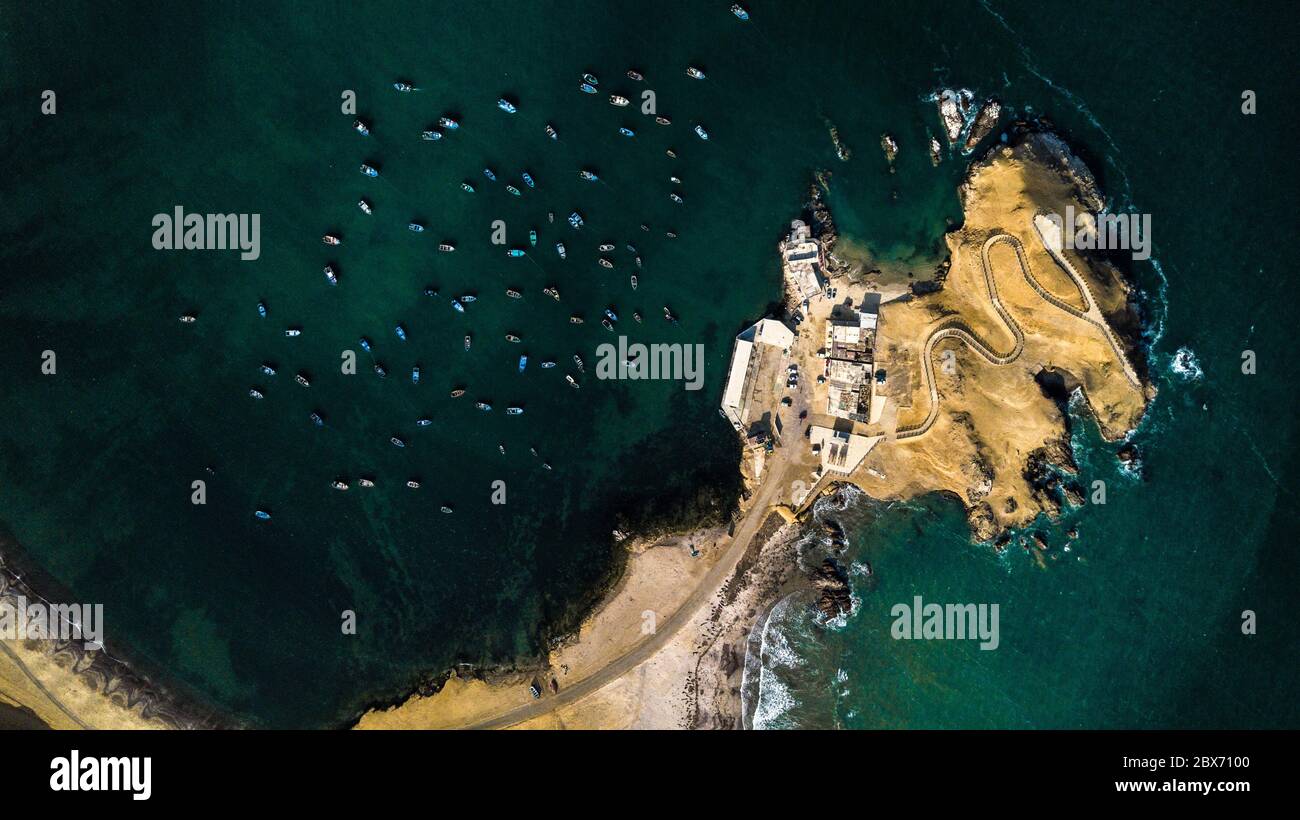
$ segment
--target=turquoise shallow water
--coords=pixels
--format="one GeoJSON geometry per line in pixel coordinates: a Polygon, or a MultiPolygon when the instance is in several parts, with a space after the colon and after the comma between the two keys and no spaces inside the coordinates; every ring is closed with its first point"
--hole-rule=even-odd
{"type": "MultiPolygon", "coordinates": [[[[1136,19],[1126,5],[1103,5],[1071,30],[1094,57],[1083,71],[1059,45],[1061,15],[996,4],[815,5],[795,16],[762,2],[744,27],[719,4],[596,4],[378,4],[297,15],[287,7],[92,5],[7,9],[0,18],[0,53],[8,69],[0,134],[12,167],[0,189],[0,345],[6,419],[0,430],[0,519],[51,583],[106,606],[110,645],[218,711],[266,725],[332,725],[456,662],[500,662],[536,652],[613,571],[608,533],[618,522],[687,508],[702,485],[726,500],[737,451],[715,410],[733,334],[778,295],[774,242],[799,205],[814,167],[833,170],[831,201],[844,235],[892,258],[927,263],[956,207],[957,160],[930,169],[923,140],[938,124],[925,95],[945,82],[1000,96],[1016,113],[1046,113],[1083,153],[1118,204],[1152,212],[1160,267],[1137,268],[1158,337],[1155,370],[1182,344],[1195,350],[1207,375],[1198,383],[1165,381],[1142,435],[1150,480],[1117,487],[1112,504],[1080,521],[1088,563],[1054,565],[1045,576],[984,557],[939,506],[936,543],[912,549],[908,526],[864,523],[855,542],[877,567],[883,585],[1023,597],[1022,609],[1059,610],[1052,627],[1023,632],[1020,661],[942,680],[945,694],[868,673],[891,663],[866,614],[806,651],[813,667],[849,670],[844,698],[796,691],[806,725],[1076,725],[1160,722],[1160,712],[1119,705],[1137,661],[1165,671],[1149,699],[1186,704],[1188,721],[1258,720],[1260,704],[1211,708],[1253,662],[1281,664],[1290,656],[1271,631],[1243,648],[1213,628],[1248,603],[1286,624],[1295,562],[1281,538],[1292,501],[1294,388],[1281,376],[1285,334],[1294,317],[1285,261],[1272,253],[1288,212],[1284,138],[1295,126],[1275,104],[1252,119],[1235,114],[1240,86],[1282,100],[1289,43],[1277,40],[1278,60],[1261,66],[1246,41],[1282,36],[1262,10],[1233,15],[1236,38],[1215,37],[1216,16],[1158,4],[1136,19]],[[612,304],[635,339],[704,344],[706,387],[585,380],[577,394],[562,385],[563,365],[609,338],[593,319],[612,304]],[[262,258],[240,263],[233,254],[153,251],[150,218],[179,204],[192,211],[261,213],[262,258]],[[1070,701],[1038,715],[1008,681],[1059,667],[1085,599],[1104,624],[1055,686],[1070,701]],[[639,88],[621,77],[633,65],[647,76],[671,129],[575,90],[584,70],[631,98],[639,88]],[[337,360],[366,334],[392,377],[340,375],[337,360]],[[595,266],[596,242],[636,243],[646,263],[634,294],[624,251],[613,274],[595,266]],[[493,220],[506,220],[512,245],[539,228],[538,262],[506,259],[487,237],[493,220]],[[505,180],[528,168],[540,186],[515,200],[481,177],[486,164],[505,180]],[[444,111],[458,113],[465,127],[434,145],[416,137],[444,111]],[[372,492],[333,493],[327,482],[369,471],[382,480],[372,492]],[[350,88],[375,135],[358,137],[338,104],[350,88]],[[992,692],[1014,704],[974,718],[945,710],[950,702],[993,703],[992,692]],[[888,174],[876,143],[886,129],[903,144],[897,175],[888,174]],[[476,415],[472,398],[527,407],[522,419],[476,415]],[[1260,350],[1262,374],[1244,381],[1232,371],[1242,346],[1260,350]],[[834,159],[826,123],[833,121],[855,153],[847,165],[834,159]],[[545,220],[576,208],[588,218],[582,236],[545,220]],[[447,308],[446,296],[471,290],[481,297],[463,318],[447,308]],[[1156,630],[1139,632],[1113,608],[1154,613],[1156,630]],[[668,202],[669,174],[683,178],[684,209],[668,202]],[[40,91],[57,90],[58,114],[39,115],[40,91]],[[189,504],[192,480],[208,481],[208,505],[189,504]],[[359,634],[341,635],[340,612],[357,611],[359,634]],[[522,105],[510,118],[492,104],[504,92],[522,105]],[[407,76],[423,91],[399,96],[388,84],[407,76]],[[330,290],[319,271],[331,259],[343,282],[330,290]],[[45,349],[58,354],[56,377],[37,369],[45,349]],[[507,482],[508,504],[490,504],[492,481],[507,482]],[[576,168],[593,167],[608,184],[579,183],[576,168]],[[346,238],[336,253],[318,243],[326,229],[346,238]],[[356,173],[362,160],[381,165],[379,181],[356,173]],[[709,71],[703,84],[682,75],[689,62],[709,71]],[[307,392],[288,381],[301,368],[314,377],[307,392]],[[705,145],[687,131],[698,120],[712,133],[705,145]],[[682,317],[678,328],[658,319],[663,304],[682,317]],[[251,520],[259,504],[274,510],[269,526],[251,520]],[[445,398],[454,383],[470,386],[469,400],[445,398]],[[562,290],[561,306],[539,295],[546,283],[562,290]],[[274,380],[255,372],[263,359],[280,365],[274,380]],[[418,238],[402,228],[412,218],[431,226],[418,238]],[[526,451],[532,445],[556,468],[549,474],[526,451]],[[377,205],[372,219],[354,207],[362,195],[377,205]],[[549,249],[558,238],[571,249],[564,264],[549,249]],[[325,411],[325,430],[308,425],[311,409],[325,411]],[[418,361],[426,378],[415,388],[406,375],[418,361]],[[433,251],[443,237],[459,245],[452,256],[433,251]],[[201,321],[184,327],[174,317],[192,308],[201,321]],[[255,383],[268,393],[260,404],[244,398],[255,383]],[[557,144],[541,135],[548,120],[562,133],[557,144]],[[518,352],[535,362],[516,374],[518,352]]],[[[941,654],[917,663],[932,681],[955,656],[941,654]]],[[[1293,691],[1293,679],[1275,673],[1267,685],[1293,691]]]]}

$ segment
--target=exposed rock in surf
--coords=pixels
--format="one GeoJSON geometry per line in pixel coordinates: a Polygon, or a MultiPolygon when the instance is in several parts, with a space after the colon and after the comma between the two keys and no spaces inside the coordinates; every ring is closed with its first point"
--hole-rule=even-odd
{"type": "Polygon", "coordinates": [[[821,593],[816,604],[818,610],[828,619],[849,613],[852,608],[851,592],[846,575],[836,562],[827,557],[811,577],[813,585],[821,593]]]}
{"type": "Polygon", "coordinates": [[[940,142],[933,135],[929,135],[929,155],[933,166],[937,167],[940,163],[942,159],[941,149],[942,150],[940,142]]]}
{"type": "Polygon", "coordinates": [[[881,135],[880,142],[882,150],[889,165],[891,173],[895,172],[893,166],[899,150],[898,144],[895,138],[887,132],[881,135]]]}
{"type": "Polygon", "coordinates": [[[935,95],[944,132],[949,146],[955,145],[959,139],[967,123],[967,117],[974,96],[968,89],[942,89],[935,95]]]}
{"type": "Polygon", "coordinates": [[[963,148],[963,154],[969,155],[973,152],[977,145],[987,137],[997,125],[1001,111],[1001,104],[995,99],[989,99],[984,104],[975,118],[963,148]]]}

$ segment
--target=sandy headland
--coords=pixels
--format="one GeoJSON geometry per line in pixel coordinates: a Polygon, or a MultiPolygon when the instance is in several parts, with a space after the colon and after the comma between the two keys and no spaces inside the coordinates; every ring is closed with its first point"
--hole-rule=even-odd
{"type": "MultiPolygon", "coordinates": [[[[959,191],[965,219],[946,235],[947,256],[916,278],[835,255],[835,226],[819,195],[829,176],[819,173],[806,214],[821,249],[822,296],[810,297],[787,279],[786,320],[798,313],[793,342],[780,356],[804,375],[798,387],[747,391],[770,403],[747,414],[768,419],[768,436],[736,424],[746,443],[742,465],[749,491],[730,528],[629,545],[625,576],[572,640],[545,658],[534,671],[509,676],[452,677],[440,692],[362,716],[358,728],[740,728],[747,722],[741,706],[747,646],[774,601],[797,588],[828,617],[850,606],[847,581],[833,558],[800,555],[800,544],[844,541],[832,520],[811,514],[815,500],[850,484],[881,502],[940,492],[961,500],[975,541],[1004,549],[1016,532],[1026,549],[1043,550],[1046,542],[1026,536],[1027,528],[1087,499],[1070,451],[1068,401],[1081,400],[1106,440],[1117,440],[1136,427],[1155,391],[1147,380],[1132,292],[1118,269],[1100,254],[1054,248],[1050,214],[1102,211],[1105,203],[1091,174],[1058,137],[1040,127],[1020,123],[970,167],[959,191]],[[868,414],[846,419],[829,413],[827,372],[827,324],[835,313],[865,304],[877,305],[868,414]],[[834,470],[801,433],[818,426],[872,443],[848,472],[834,470]]],[[[952,95],[940,99],[945,137],[965,153],[990,133],[1001,109],[995,102],[957,113],[952,95]]]]}

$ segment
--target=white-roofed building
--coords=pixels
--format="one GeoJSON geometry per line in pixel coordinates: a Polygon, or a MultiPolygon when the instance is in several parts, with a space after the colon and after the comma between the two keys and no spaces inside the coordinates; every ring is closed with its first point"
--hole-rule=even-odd
{"type": "Polygon", "coordinates": [[[809,299],[823,292],[820,277],[823,264],[823,253],[821,244],[812,237],[810,227],[801,220],[792,220],[791,231],[787,239],[781,242],[779,248],[782,255],[784,276],[800,300],[809,299]]]}
{"type": "Polygon", "coordinates": [[[751,405],[761,408],[765,413],[774,403],[778,376],[783,375],[781,365],[795,338],[794,332],[778,320],[763,319],[748,328],[736,337],[732,358],[721,404],[722,412],[739,432],[747,432],[757,419],[752,417],[750,411],[751,405]]]}

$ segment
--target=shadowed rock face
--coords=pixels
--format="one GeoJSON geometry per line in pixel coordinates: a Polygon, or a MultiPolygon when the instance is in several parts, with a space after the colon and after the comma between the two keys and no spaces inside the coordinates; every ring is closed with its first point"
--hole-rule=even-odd
{"type": "Polygon", "coordinates": [[[811,576],[812,585],[820,592],[816,605],[817,609],[828,619],[849,613],[852,607],[851,594],[847,576],[834,560],[826,558],[811,576]]]}

